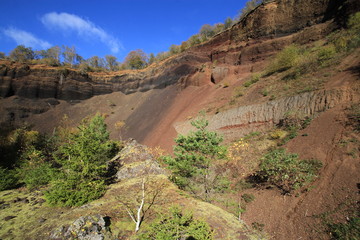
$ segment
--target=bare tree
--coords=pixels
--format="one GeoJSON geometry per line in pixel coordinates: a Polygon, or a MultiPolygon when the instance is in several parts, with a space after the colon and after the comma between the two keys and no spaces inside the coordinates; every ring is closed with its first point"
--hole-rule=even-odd
{"type": "Polygon", "coordinates": [[[63,46],[64,50],[63,51],[64,63],[69,64],[72,68],[74,64],[76,59],[77,53],[76,55],[76,50],[74,46],[70,47],[66,46],[63,46]]]}
{"type": "Polygon", "coordinates": [[[155,179],[155,177],[147,174],[141,178],[140,188],[134,191],[127,192],[127,196],[117,197],[117,198],[125,209],[127,213],[131,219],[135,224],[135,232],[138,232],[142,223],[147,216],[150,215],[150,211],[153,206],[163,204],[161,200],[162,194],[163,196],[163,191],[167,184],[165,183],[159,183],[159,179],[155,179]]]}

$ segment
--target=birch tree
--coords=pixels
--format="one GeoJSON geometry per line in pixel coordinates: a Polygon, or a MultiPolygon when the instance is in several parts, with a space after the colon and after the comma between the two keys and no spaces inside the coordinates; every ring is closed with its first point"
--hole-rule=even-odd
{"type": "Polygon", "coordinates": [[[122,206],[125,210],[127,215],[131,218],[135,225],[134,231],[137,232],[139,231],[142,223],[148,217],[153,206],[163,204],[161,199],[163,195],[163,191],[166,187],[166,183],[159,183],[159,179],[155,179],[155,177],[147,174],[141,178],[141,182],[126,191],[128,195],[117,197],[122,206]]]}

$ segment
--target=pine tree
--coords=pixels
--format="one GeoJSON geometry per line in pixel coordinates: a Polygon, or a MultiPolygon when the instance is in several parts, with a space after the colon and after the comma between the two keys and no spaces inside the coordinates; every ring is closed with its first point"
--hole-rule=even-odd
{"type": "Polygon", "coordinates": [[[225,157],[226,153],[226,147],[219,145],[223,140],[221,136],[214,132],[205,130],[208,125],[208,121],[203,118],[201,118],[190,122],[198,131],[192,132],[187,136],[180,135],[175,139],[176,145],[174,148],[175,157],[166,157],[165,161],[173,173],[171,179],[182,189],[197,193],[201,197],[203,196],[206,201],[209,201],[209,196],[216,178],[212,173],[211,170],[212,163],[217,159],[221,159],[225,157]]]}
{"type": "Polygon", "coordinates": [[[78,131],[70,134],[66,142],[60,146],[54,157],[61,166],[61,170],[56,180],[52,182],[52,186],[46,194],[47,200],[52,204],[63,205],[68,206],[81,205],[89,201],[99,198],[105,192],[105,183],[107,172],[106,162],[117,152],[117,147],[115,143],[109,140],[109,132],[107,131],[103,116],[98,114],[90,120],[86,120],[78,127],[78,131]]]}

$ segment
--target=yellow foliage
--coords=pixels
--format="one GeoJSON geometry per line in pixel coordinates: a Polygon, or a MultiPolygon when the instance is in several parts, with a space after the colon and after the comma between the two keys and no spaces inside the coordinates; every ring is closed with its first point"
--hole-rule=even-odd
{"type": "Polygon", "coordinates": [[[276,139],[284,139],[287,135],[288,133],[286,131],[279,129],[277,129],[271,132],[270,133],[270,138],[275,140],[276,139]]]}
{"type": "Polygon", "coordinates": [[[248,147],[248,143],[243,140],[245,139],[241,138],[240,140],[232,144],[228,149],[227,156],[229,160],[239,161],[241,158],[240,159],[241,152],[246,151],[248,147]]]}

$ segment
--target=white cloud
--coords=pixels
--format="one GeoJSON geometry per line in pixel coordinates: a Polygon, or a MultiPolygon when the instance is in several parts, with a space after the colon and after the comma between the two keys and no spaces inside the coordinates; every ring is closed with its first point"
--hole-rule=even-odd
{"type": "Polygon", "coordinates": [[[32,34],[28,32],[12,27],[10,27],[2,31],[7,36],[11,38],[19,45],[24,45],[28,47],[44,49],[48,49],[52,46],[49,42],[42,40],[36,37],[32,34]]]}
{"type": "Polygon", "coordinates": [[[84,37],[89,37],[94,38],[99,40],[109,47],[112,53],[118,53],[120,49],[124,49],[123,48],[122,44],[114,37],[105,32],[103,29],[97,26],[90,21],[73,14],[52,12],[44,15],[41,19],[42,23],[48,28],[59,29],[63,31],[75,31],[79,36],[84,37]]]}

